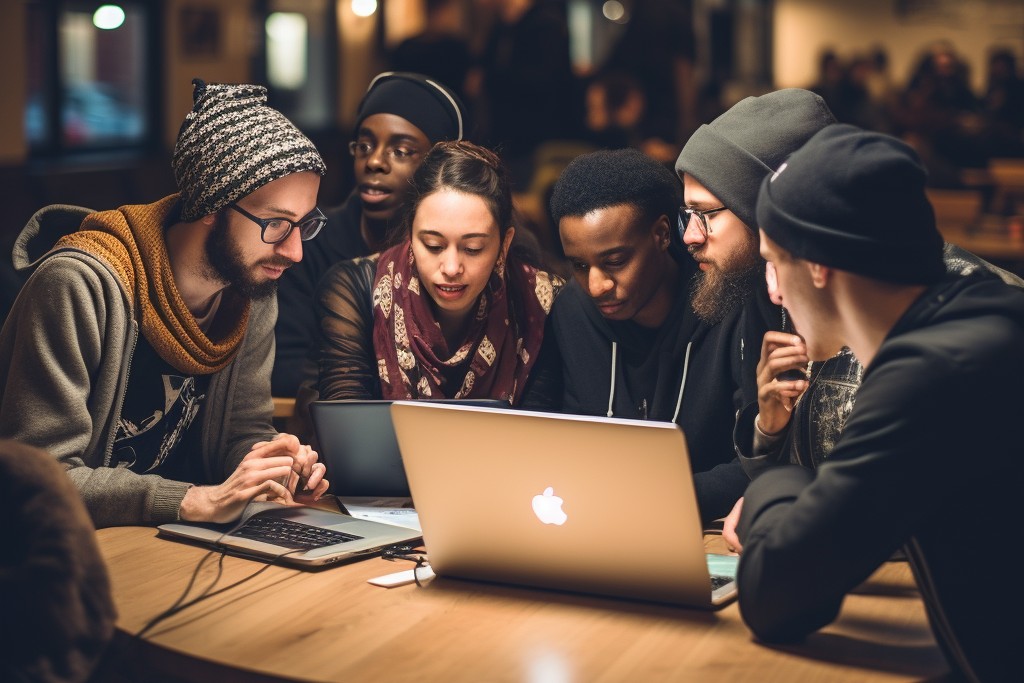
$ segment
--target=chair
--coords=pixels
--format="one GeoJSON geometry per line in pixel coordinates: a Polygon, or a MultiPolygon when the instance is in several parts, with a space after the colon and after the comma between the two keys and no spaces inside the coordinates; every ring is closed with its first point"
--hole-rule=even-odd
{"type": "Polygon", "coordinates": [[[67,683],[86,681],[99,662],[113,636],[116,614],[105,564],[97,546],[93,524],[76,488],[57,461],[43,450],[11,440],[0,440],[0,542],[5,549],[0,558],[0,625],[5,636],[0,640],[0,681],[61,681],[67,683]]]}
{"type": "Polygon", "coordinates": [[[273,425],[279,431],[287,431],[288,422],[293,415],[295,410],[295,397],[273,397],[273,425]]]}

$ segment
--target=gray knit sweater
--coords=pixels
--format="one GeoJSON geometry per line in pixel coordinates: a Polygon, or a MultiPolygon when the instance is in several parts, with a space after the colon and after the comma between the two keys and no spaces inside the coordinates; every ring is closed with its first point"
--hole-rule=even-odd
{"type": "MultiPolygon", "coordinates": [[[[191,484],[133,472],[123,467],[110,467],[115,428],[125,394],[132,354],[140,334],[133,303],[106,262],[81,251],[68,249],[47,253],[59,237],[76,228],[90,211],[79,207],[53,206],[38,211],[20,234],[13,253],[16,268],[34,270],[19,295],[0,334],[0,437],[16,439],[48,450],[68,471],[97,527],[138,524],[157,524],[176,520],[183,497],[191,484]]],[[[277,310],[275,298],[253,302],[245,338],[234,360],[211,378],[202,413],[200,458],[208,480],[225,480],[254,443],[273,436],[270,378],[274,355],[273,331],[277,310]]]]}

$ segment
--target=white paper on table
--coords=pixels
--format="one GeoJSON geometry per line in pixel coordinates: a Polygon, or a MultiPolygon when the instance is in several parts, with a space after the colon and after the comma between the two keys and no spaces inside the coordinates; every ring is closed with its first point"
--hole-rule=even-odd
{"type": "Polygon", "coordinates": [[[353,517],[409,528],[421,531],[419,520],[410,498],[374,498],[351,497],[339,499],[353,517]]]}

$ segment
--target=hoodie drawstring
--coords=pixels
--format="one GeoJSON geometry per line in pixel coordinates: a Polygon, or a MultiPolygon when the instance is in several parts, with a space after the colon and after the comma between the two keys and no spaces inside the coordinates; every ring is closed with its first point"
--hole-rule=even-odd
{"type": "MultiPolygon", "coordinates": [[[[672,422],[676,422],[679,414],[686,384],[689,360],[693,341],[687,343],[684,359],[684,365],[674,413],[672,418],[672,422]]],[[[614,417],[613,406],[615,392],[616,378],[617,352],[617,342],[613,341],[612,346],[610,388],[607,413],[607,417],[614,417]]]]}

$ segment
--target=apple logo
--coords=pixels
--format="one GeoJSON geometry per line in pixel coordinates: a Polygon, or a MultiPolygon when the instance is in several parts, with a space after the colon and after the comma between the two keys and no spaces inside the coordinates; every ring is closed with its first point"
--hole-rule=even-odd
{"type": "Polygon", "coordinates": [[[547,524],[563,525],[567,519],[567,514],[562,510],[563,498],[554,495],[553,488],[549,486],[544,490],[543,494],[539,494],[533,497],[532,501],[532,505],[534,512],[540,521],[547,524]]]}

